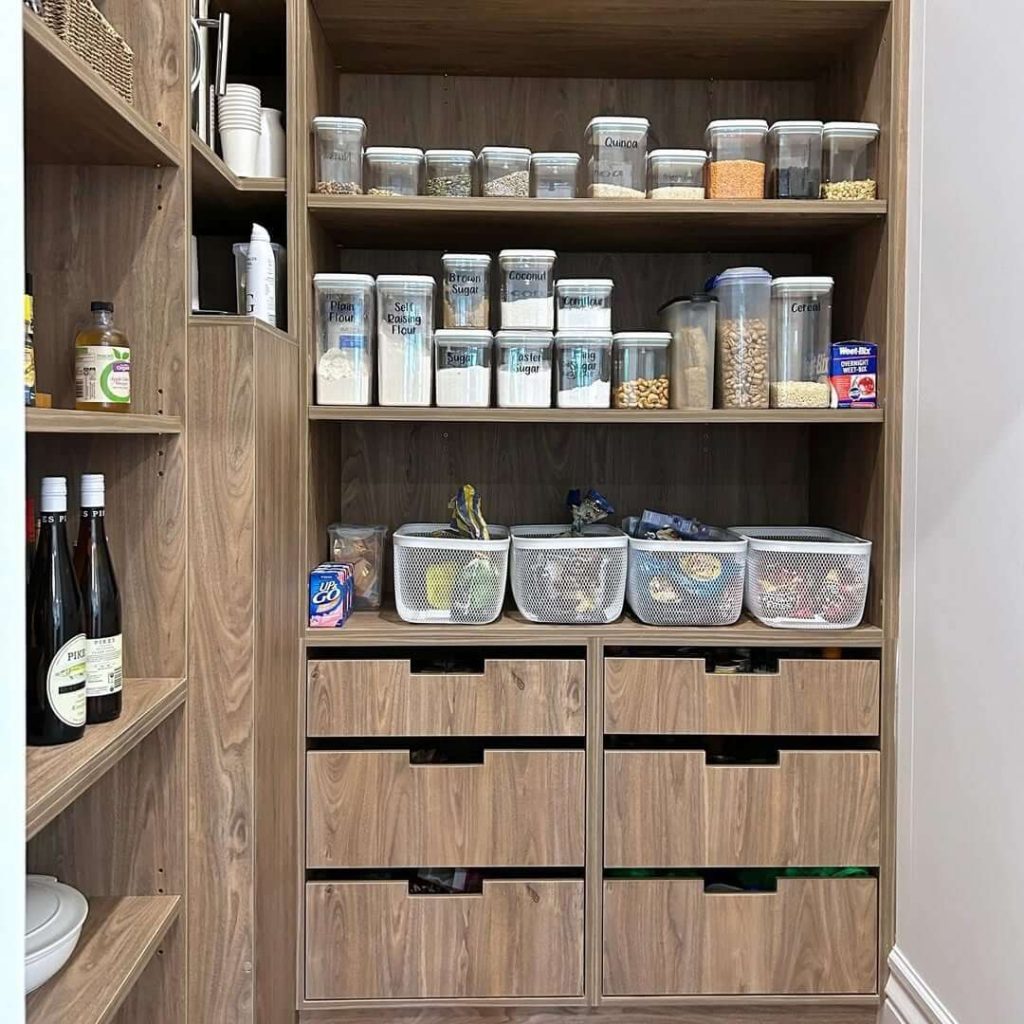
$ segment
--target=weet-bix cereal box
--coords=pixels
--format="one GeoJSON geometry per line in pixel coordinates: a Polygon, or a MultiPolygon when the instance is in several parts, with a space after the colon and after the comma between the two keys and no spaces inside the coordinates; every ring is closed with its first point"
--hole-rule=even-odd
{"type": "Polygon", "coordinates": [[[877,404],[877,346],[873,343],[851,341],[832,343],[829,366],[830,398],[830,408],[875,408],[877,404]]]}
{"type": "Polygon", "coordinates": [[[313,628],[336,628],[342,626],[347,619],[352,609],[354,597],[354,586],[353,571],[351,565],[343,563],[322,563],[311,571],[309,581],[309,625],[313,628]]]}

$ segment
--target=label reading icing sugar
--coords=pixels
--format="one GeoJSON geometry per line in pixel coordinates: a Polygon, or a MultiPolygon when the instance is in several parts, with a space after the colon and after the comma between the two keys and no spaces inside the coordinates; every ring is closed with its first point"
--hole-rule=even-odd
{"type": "Polygon", "coordinates": [[[82,402],[113,404],[130,404],[130,349],[120,349],[109,346],[80,346],[75,348],[76,378],[76,399],[82,402]]]}
{"type": "Polygon", "coordinates": [[[98,639],[86,639],[85,646],[86,672],[86,693],[87,697],[105,696],[119,692],[122,688],[122,634],[98,639]]]}
{"type": "Polygon", "coordinates": [[[70,639],[56,653],[47,671],[47,697],[54,715],[66,725],[76,727],[84,724],[86,716],[86,644],[84,632],[70,639]]]}

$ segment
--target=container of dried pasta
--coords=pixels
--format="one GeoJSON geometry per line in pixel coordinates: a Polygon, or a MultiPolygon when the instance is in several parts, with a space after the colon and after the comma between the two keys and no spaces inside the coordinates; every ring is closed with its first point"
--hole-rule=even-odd
{"type": "Polygon", "coordinates": [[[716,328],[718,303],[714,297],[703,293],[670,300],[658,310],[662,328],[671,334],[669,399],[672,408],[681,409],[707,410],[713,408],[715,369],[716,328]]]}
{"type": "Polygon", "coordinates": [[[877,196],[877,144],[880,127],[874,123],[852,122],[829,122],[824,125],[822,136],[822,163],[821,198],[835,200],[874,200],[877,196]]]}
{"type": "Polygon", "coordinates": [[[707,182],[707,198],[712,199],[764,199],[768,123],[760,119],[728,119],[711,121],[706,131],[705,144],[709,154],[707,182]]]}

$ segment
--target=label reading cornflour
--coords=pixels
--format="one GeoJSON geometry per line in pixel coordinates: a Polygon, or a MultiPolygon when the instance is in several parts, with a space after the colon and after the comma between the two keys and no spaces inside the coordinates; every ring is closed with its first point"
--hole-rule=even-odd
{"type": "Polygon", "coordinates": [[[56,653],[47,671],[47,698],[54,715],[64,724],[74,727],[84,725],[86,715],[86,640],[83,632],[70,639],[56,653]]]}
{"type": "Polygon", "coordinates": [[[122,688],[122,634],[110,637],[85,640],[86,678],[86,697],[105,696],[119,692],[122,688]]]}
{"type": "Polygon", "coordinates": [[[116,348],[109,346],[80,346],[75,348],[76,382],[76,399],[82,402],[114,404],[130,404],[130,350],[126,348],[116,348]]]}

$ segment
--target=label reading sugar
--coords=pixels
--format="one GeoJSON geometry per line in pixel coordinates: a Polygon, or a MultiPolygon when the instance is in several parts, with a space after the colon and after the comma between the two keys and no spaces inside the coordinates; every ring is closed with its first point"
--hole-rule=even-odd
{"type": "Polygon", "coordinates": [[[114,636],[96,639],[86,639],[85,646],[86,681],[86,697],[104,696],[120,692],[122,688],[122,635],[118,634],[114,636]]]}
{"type": "Polygon", "coordinates": [[[75,348],[76,380],[76,399],[81,402],[115,404],[130,404],[130,350],[126,348],[116,348],[109,346],[80,346],[75,348]]]}
{"type": "Polygon", "coordinates": [[[86,715],[86,644],[84,632],[68,640],[56,653],[47,671],[47,696],[51,709],[60,722],[72,727],[84,726],[86,715]]]}

